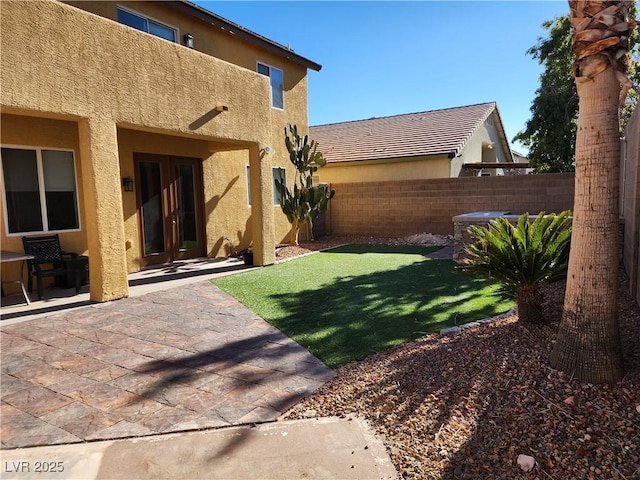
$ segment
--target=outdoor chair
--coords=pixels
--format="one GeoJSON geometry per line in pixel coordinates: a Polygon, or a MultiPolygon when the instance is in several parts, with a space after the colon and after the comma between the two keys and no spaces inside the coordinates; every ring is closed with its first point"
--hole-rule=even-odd
{"type": "Polygon", "coordinates": [[[28,278],[28,291],[31,292],[32,288],[32,277],[35,276],[37,281],[38,300],[43,300],[43,277],[55,277],[66,276],[70,274],[74,277],[76,293],[80,292],[80,270],[78,262],[78,254],[63,252],[60,245],[59,237],[56,233],[55,235],[38,237],[22,237],[25,254],[32,255],[35,259],[27,260],[29,273],[28,278]]]}

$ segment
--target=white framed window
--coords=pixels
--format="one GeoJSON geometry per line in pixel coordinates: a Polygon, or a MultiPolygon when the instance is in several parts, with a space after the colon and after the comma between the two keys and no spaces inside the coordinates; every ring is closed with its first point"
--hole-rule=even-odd
{"type": "Polygon", "coordinates": [[[6,233],[10,235],[80,230],[74,151],[68,150],[33,147],[21,147],[3,146],[0,151],[2,169],[3,197],[6,233]]]}
{"type": "Polygon", "coordinates": [[[119,23],[123,24],[136,29],[142,31],[175,43],[178,37],[177,33],[177,29],[150,18],[146,16],[128,9],[118,6],[117,9],[117,19],[119,23]]]}
{"type": "Polygon", "coordinates": [[[266,64],[258,62],[257,65],[257,72],[270,78],[271,92],[271,105],[273,108],[284,109],[284,88],[283,71],[275,67],[270,66],[266,64]]]}
{"type": "Polygon", "coordinates": [[[276,180],[279,180],[281,183],[286,185],[286,169],[282,167],[272,167],[273,175],[273,190],[274,206],[280,206],[281,199],[281,195],[279,190],[276,184],[276,180]]]}
{"type": "Polygon", "coordinates": [[[250,170],[250,165],[246,165],[246,180],[247,194],[248,204],[250,207],[252,202],[251,193],[250,170]]]}
{"type": "MultiPolygon", "coordinates": [[[[282,183],[286,184],[286,169],[282,167],[272,167],[273,177],[273,194],[274,206],[280,206],[280,202],[281,196],[279,191],[276,185],[276,179],[280,180],[282,183]]],[[[249,165],[246,165],[246,182],[248,205],[251,206],[252,199],[251,194],[250,167],[249,165]]]]}

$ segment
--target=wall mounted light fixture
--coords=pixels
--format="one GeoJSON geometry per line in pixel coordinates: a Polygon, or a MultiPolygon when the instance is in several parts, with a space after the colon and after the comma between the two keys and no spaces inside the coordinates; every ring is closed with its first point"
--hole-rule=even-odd
{"type": "Polygon", "coordinates": [[[267,155],[271,155],[275,154],[275,149],[269,146],[267,146],[263,148],[263,152],[267,155]]]}
{"type": "Polygon", "coordinates": [[[133,192],[134,190],[134,180],[130,177],[125,177],[123,178],[122,179],[122,186],[124,191],[127,192],[133,192]]]}
{"type": "Polygon", "coordinates": [[[194,38],[192,34],[186,33],[183,38],[184,38],[184,43],[186,47],[190,48],[194,48],[194,38]]]}

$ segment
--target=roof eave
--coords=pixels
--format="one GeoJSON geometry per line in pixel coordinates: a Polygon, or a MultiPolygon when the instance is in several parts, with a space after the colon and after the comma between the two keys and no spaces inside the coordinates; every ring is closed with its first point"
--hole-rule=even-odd
{"type": "Polygon", "coordinates": [[[494,112],[498,120],[499,126],[498,131],[498,135],[501,141],[506,155],[510,162],[516,163],[510,146],[508,140],[497,104],[496,102],[494,112]]]}
{"type": "Polygon", "coordinates": [[[468,137],[464,139],[460,146],[457,149],[456,154],[462,151],[469,141],[484,122],[491,116],[495,115],[497,122],[496,130],[504,152],[507,157],[507,161],[511,163],[516,163],[513,156],[506,134],[502,120],[498,108],[497,102],[488,102],[488,104],[492,104],[493,108],[487,115],[480,119],[477,125],[473,129],[468,137]]]}
{"type": "Polygon", "coordinates": [[[446,157],[446,158],[451,159],[455,157],[456,153],[454,152],[444,152],[435,153],[411,155],[400,157],[372,157],[352,159],[336,160],[329,160],[325,153],[325,158],[327,161],[327,165],[336,164],[352,163],[371,162],[373,163],[378,162],[399,162],[423,159],[425,160],[429,160],[446,157]]]}
{"type": "Polygon", "coordinates": [[[296,53],[288,48],[256,33],[215,14],[187,0],[174,0],[167,3],[172,7],[177,10],[201,20],[208,24],[226,31],[237,37],[255,44],[271,52],[315,71],[320,71],[322,67],[321,65],[296,53]]]}

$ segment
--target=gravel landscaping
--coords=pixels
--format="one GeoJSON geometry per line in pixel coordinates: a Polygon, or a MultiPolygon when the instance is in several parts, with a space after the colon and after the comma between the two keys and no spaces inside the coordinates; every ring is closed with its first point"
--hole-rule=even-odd
{"type": "MultiPolygon", "coordinates": [[[[474,328],[447,335],[432,334],[347,365],[337,370],[337,377],[286,413],[287,418],[357,414],[366,418],[383,440],[401,477],[405,479],[640,479],[640,309],[628,292],[625,278],[621,275],[619,302],[622,337],[627,373],[622,381],[614,385],[578,384],[548,366],[548,355],[552,348],[562,306],[564,284],[554,284],[545,289],[545,314],[550,323],[536,328],[520,325],[515,314],[474,328]],[[524,460],[536,461],[531,471],[523,471],[524,460]]],[[[279,259],[342,243],[418,243],[429,238],[424,235],[416,239],[331,238],[305,243],[290,252],[285,248],[279,259]]],[[[440,238],[446,245],[450,239],[440,238]]]]}

